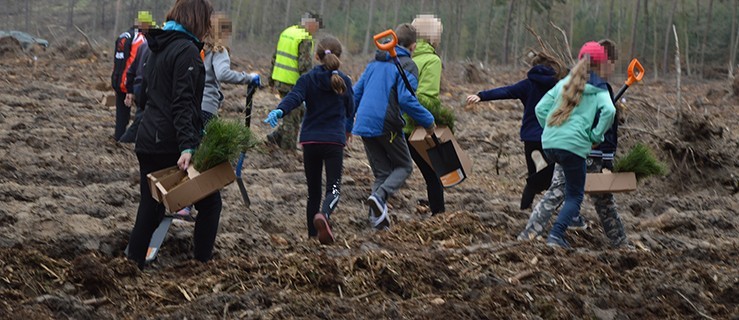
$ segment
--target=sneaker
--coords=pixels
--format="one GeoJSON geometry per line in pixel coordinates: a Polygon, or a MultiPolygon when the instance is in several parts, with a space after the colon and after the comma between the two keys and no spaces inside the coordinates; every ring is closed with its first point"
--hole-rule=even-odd
{"type": "Polygon", "coordinates": [[[558,247],[567,250],[571,250],[572,248],[568,242],[563,238],[550,234],[547,239],[547,243],[546,241],[547,246],[552,247],[558,247]]]}
{"type": "Polygon", "coordinates": [[[335,240],[331,230],[330,225],[323,213],[317,213],[313,220],[314,227],[316,228],[318,234],[317,237],[320,243],[325,245],[332,244],[335,240]]]}
{"type": "Polygon", "coordinates": [[[525,228],[517,237],[517,241],[521,241],[542,240],[543,237],[538,233],[534,230],[529,228],[525,228]]]}
{"type": "Polygon", "coordinates": [[[585,219],[580,215],[573,219],[572,219],[570,223],[567,228],[569,230],[586,230],[587,228],[587,223],[585,219]]]}
{"type": "Polygon", "coordinates": [[[193,216],[191,214],[191,207],[186,207],[174,213],[173,218],[178,219],[189,222],[194,222],[195,220],[193,216]]]}
{"type": "Polygon", "coordinates": [[[376,229],[383,229],[389,227],[389,221],[387,217],[387,206],[383,200],[374,194],[373,194],[367,199],[366,203],[368,204],[370,213],[369,216],[370,222],[372,227],[376,229]]]}

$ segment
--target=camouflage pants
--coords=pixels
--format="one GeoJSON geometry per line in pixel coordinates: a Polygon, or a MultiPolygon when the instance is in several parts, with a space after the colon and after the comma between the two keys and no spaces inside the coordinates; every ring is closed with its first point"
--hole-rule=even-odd
{"type": "MultiPolygon", "coordinates": [[[[542,239],[546,234],[544,228],[548,223],[554,211],[564,202],[565,194],[565,178],[563,168],[557,163],[555,167],[551,185],[540,201],[535,207],[527,223],[525,228],[518,236],[518,240],[525,240],[542,239]]],[[[626,245],[627,241],[622,220],[620,219],[614,197],[612,193],[594,194],[590,195],[605,234],[609,240],[611,247],[620,247],[626,245]]],[[[594,158],[587,158],[588,172],[601,172],[603,167],[602,159],[594,158]]]]}
{"type": "MultiPolygon", "coordinates": [[[[297,142],[298,136],[305,111],[305,107],[301,106],[295,109],[283,117],[280,124],[273,132],[269,134],[268,139],[272,141],[281,148],[287,150],[295,150],[297,146],[297,142]]],[[[289,92],[279,91],[281,98],[284,98],[287,94],[289,92]]]]}

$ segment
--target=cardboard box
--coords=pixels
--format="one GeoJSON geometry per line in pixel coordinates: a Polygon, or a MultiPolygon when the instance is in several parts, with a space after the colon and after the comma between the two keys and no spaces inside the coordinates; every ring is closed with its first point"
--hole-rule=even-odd
{"type": "Polygon", "coordinates": [[[188,167],[187,172],[180,170],[175,166],[154,172],[147,175],[152,197],[159,202],[163,203],[168,212],[175,212],[198,201],[232,183],[236,179],[233,167],[228,162],[224,162],[206,171],[201,173],[195,170],[193,166],[188,167]]]}
{"type": "Polygon", "coordinates": [[[585,188],[585,193],[613,193],[633,191],[636,190],[637,183],[634,172],[620,172],[616,173],[589,173],[586,175],[585,188]]]}
{"type": "MultiPolygon", "coordinates": [[[[472,161],[466,153],[460,146],[456,140],[451,130],[445,126],[439,126],[435,129],[435,133],[441,144],[451,140],[456,152],[461,167],[460,169],[440,177],[443,187],[450,187],[460,183],[470,175],[472,171],[472,161]]],[[[419,126],[414,130],[409,138],[409,143],[421,156],[427,163],[433,167],[432,162],[429,157],[427,150],[435,146],[434,142],[425,140],[426,133],[424,128],[419,126]]]]}

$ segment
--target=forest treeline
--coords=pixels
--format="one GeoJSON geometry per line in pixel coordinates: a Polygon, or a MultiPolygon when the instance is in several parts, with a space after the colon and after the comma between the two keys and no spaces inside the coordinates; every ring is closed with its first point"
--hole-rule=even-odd
{"type": "MultiPolygon", "coordinates": [[[[638,57],[654,76],[674,72],[675,38],[671,27],[675,25],[680,44],[682,71],[687,74],[708,76],[725,75],[735,64],[739,42],[737,16],[738,0],[458,0],[451,1],[431,0],[211,0],[216,10],[226,12],[234,21],[233,46],[261,52],[271,52],[282,29],[298,22],[301,14],[308,10],[321,13],[324,19],[325,31],[340,38],[350,52],[361,55],[372,50],[371,35],[404,22],[410,22],[418,13],[433,13],[440,17],[445,25],[440,54],[445,61],[471,60],[491,64],[518,64],[528,50],[541,48],[527,26],[560,52],[566,55],[568,45],[573,53],[584,41],[610,38],[618,43],[622,60],[638,57]]],[[[76,26],[101,43],[113,42],[117,35],[131,25],[138,10],[150,10],[160,22],[174,0],[2,0],[0,7],[0,30],[22,30],[53,41],[63,37],[78,36],[76,26]]]]}

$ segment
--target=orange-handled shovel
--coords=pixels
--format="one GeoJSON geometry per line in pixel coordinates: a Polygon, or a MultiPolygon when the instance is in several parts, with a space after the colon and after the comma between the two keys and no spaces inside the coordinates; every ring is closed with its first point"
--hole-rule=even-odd
{"type": "Polygon", "coordinates": [[[645,71],[643,67],[638,60],[639,59],[634,58],[630,63],[627,70],[627,75],[628,75],[627,79],[616,95],[613,100],[615,104],[630,86],[637,82],[641,81],[644,77],[645,71]]]}
{"type": "Polygon", "coordinates": [[[399,59],[397,57],[397,53],[394,47],[397,45],[398,39],[396,33],[391,29],[387,30],[377,34],[373,37],[376,47],[381,50],[388,52],[393,60],[401,76],[407,90],[415,97],[415,92],[409,81],[401,64],[399,59]],[[387,38],[390,37],[390,41],[383,43],[383,39],[387,38]]]}

